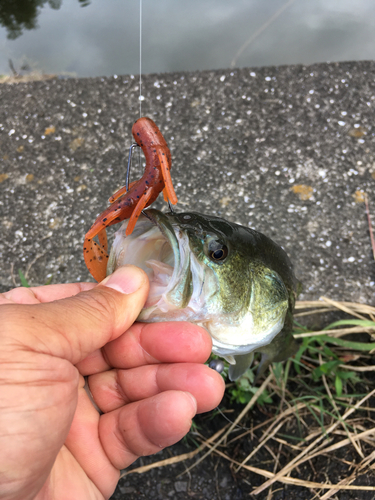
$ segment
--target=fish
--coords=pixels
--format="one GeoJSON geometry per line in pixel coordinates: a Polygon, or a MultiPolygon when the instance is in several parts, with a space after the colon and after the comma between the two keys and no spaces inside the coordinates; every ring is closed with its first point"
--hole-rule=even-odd
{"type": "Polygon", "coordinates": [[[200,325],[208,331],[212,339],[212,352],[229,362],[229,380],[236,380],[243,375],[252,364],[255,351],[261,353],[257,376],[261,375],[272,362],[284,360],[296,353],[299,345],[292,336],[293,312],[300,283],[295,276],[292,264],[286,252],[270,238],[253,229],[236,224],[219,217],[192,212],[164,212],[154,209],[143,210],[131,235],[125,236],[128,220],[116,231],[107,267],[108,275],[120,266],[130,264],[140,267],[147,273],[150,283],[150,292],[138,318],[142,322],[187,321],[200,325]]]}

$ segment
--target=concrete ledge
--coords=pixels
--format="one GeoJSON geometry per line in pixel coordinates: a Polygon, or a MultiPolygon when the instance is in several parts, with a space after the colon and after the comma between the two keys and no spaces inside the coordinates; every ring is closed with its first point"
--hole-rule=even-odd
{"type": "MultiPolygon", "coordinates": [[[[353,197],[356,191],[367,192],[375,221],[375,140],[374,136],[375,66],[373,61],[333,64],[150,75],[143,77],[143,114],[153,118],[167,139],[173,155],[173,177],[181,210],[192,210],[219,215],[261,231],[283,245],[294,262],[297,275],[304,284],[303,299],[314,299],[324,294],[336,299],[374,303],[375,275],[364,205],[353,197]]],[[[26,270],[32,264],[29,274],[30,284],[43,284],[52,273],[54,283],[90,279],[82,258],[83,237],[98,213],[106,207],[109,195],[124,182],[128,147],[132,142],[131,125],[139,115],[138,77],[123,76],[110,78],[54,80],[0,86],[1,216],[2,237],[0,243],[2,262],[0,277],[1,292],[13,286],[10,268],[26,270]]]]}

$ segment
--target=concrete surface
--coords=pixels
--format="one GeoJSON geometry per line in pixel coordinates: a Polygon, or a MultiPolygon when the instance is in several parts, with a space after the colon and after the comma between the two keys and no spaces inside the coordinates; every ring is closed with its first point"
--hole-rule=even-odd
{"type": "MultiPolygon", "coordinates": [[[[303,299],[314,299],[324,294],[336,299],[374,302],[375,263],[372,257],[365,206],[353,197],[356,191],[367,192],[375,221],[375,140],[374,136],[375,66],[373,62],[346,63],[168,74],[144,75],[142,113],[153,118],[169,143],[173,158],[173,178],[182,211],[191,209],[225,217],[263,232],[284,246],[294,262],[297,275],[304,284],[303,299]],[[309,199],[303,200],[290,189],[305,184],[304,193],[309,199]]],[[[54,80],[0,86],[0,203],[2,234],[0,283],[2,291],[13,286],[12,274],[18,284],[18,268],[26,273],[31,284],[43,284],[51,276],[54,283],[90,279],[82,258],[83,237],[95,218],[106,206],[109,195],[124,182],[128,147],[132,142],[131,125],[139,115],[139,81],[133,75],[107,78],[54,80]]],[[[132,178],[139,176],[135,167],[132,178]]]]}

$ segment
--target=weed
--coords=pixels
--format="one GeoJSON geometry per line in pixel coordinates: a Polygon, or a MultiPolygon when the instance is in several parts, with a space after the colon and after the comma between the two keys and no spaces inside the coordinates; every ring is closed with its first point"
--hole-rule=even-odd
{"type": "MultiPolygon", "coordinates": [[[[27,273],[23,274],[23,273],[21,269],[18,269],[18,273],[20,280],[21,286],[26,287],[28,287],[32,286],[29,284],[27,277],[26,279],[27,273]]],[[[47,279],[44,285],[50,285],[53,279],[53,275],[51,274],[47,279]]]]}
{"type": "MultiPolygon", "coordinates": [[[[234,386],[229,388],[231,402],[235,401],[237,403],[243,404],[247,404],[251,399],[256,392],[258,388],[254,384],[255,377],[253,369],[248,369],[243,376],[238,379],[235,383],[234,386]]],[[[258,397],[257,402],[261,406],[272,403],[272,399],[268,391],[264,390],[258,397]]]]}

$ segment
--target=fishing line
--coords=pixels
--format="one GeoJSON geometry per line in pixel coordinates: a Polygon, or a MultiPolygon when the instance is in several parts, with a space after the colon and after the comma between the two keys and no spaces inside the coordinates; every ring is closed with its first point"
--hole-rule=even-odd
{"type": "MultiPolygon", "coordinates": [[[[142,93],[142,11],[143,9],[142,0],[139,0],[139,118],[143,117],[142,116],[142,102],[143,98],[142,93]]],[[[139,148],[138,155],[138,161],[139,169],[142,170],[142,160],[141,151],[139,148]]],[[[127,182],[129,182],[129,178],[130,162],[131,155],[130,154],[129,159],[127,177],[127,182]]]]}
{"type": "Polygon", "coordinates": [[[264,23],[240,48],[235,55],[230,64],[230,67],[233,68],[236,66],[238,59],[241,55],[255,39],[267,29],[285,10],[293,4],[297,0],[289,0],[264,23]]]}
{"type": "Polygon", "coordinates": [[[242,429],[246,431],[250,431],[251,429],[248,427],[242,426],[238,424],[235,424],[235,423],[235,422],[225,415],[225,413],[221,410],[219,406],[218,406],[213,410],[211,411],[215,412],[213,411],[218,411],[224,419],[225,419],[230,423],[235,425],[234,429],[235,428],[242,429]]]}
{"type": "MultiPolygon", "coordinates": [[[[142,102],[143,98],[142,93],[142,0],[139,0],[139,117],[142,118],[142,102]]],[[[130,147],[129,152],[127,168],[126,179],[126,191],[129,190],[131,162],[133,150],[138,145],[133,143],[130,147]]],[[[139,148],[139,154],[138,161],[140,169],[142,168],[141,154],[141,150],[139,148]]]]}
{"type": "MultiPolygon", "coordinates": [[[[139,28],[139,117],[142,117],[142,103],[143,99],[142,92],[142,0],[139,0],[139,21],[140,19],[139,28]]],[[[131,159],[132,153],[132,149],[138,145],[134,144],[130,147],[127,173],[126,186],[128,191],[131,159]]],[[[218,406],[215,410],[219,412],[226,420],[232,424],[235,423],[227,417],[218,406]]],[[[237,424],[236,427],[241,429],[248,430],[248,428],[241,426],[237,424]]],[[[141,166],[141,151],[139,148],[139,163],[141,166]]],[[[172,205],[168,201],[170,210],[173,214],[173,209],[172,205]]],[[[144,211],[141,212],[144,213],[144,211]]]]}
{"type": "Polygon", "coordinates": [[[139,3],[140,8],[139,15],[140,19],[139,34],[139,93],[139,108],[140,118],[142,115],[142,102],[143,98],[142,93],[142,0],[140,0],[140,5],[139,3]]]}

